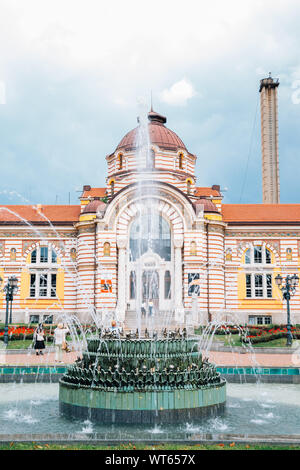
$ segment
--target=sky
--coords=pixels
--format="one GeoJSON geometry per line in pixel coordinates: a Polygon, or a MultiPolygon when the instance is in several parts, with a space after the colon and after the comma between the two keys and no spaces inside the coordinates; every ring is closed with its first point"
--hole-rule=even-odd
{"type": "Polygon", "coordinates": [[[299,179],[300,119],[300,2],[296,0],[215,0],[205,1],[151,0],[109,0],[0,0],[0,147],[1,169],[0,204],[77,204],[82,186],[88,184],[94,187],[105,187],[106,169],[106,156],[114,151],[122,137],[137,124],[138,103],[142,100],[150,105],[151,91],[154,110],[167,117],[167,126],[178,134],[190,152],[197,155],[197,186],[221,185],[225,203],[262,203],[259,89],[259,81],[272,73],[273,78],[279,78],[279,146],[281,203],[300,203],[299,179]]]}

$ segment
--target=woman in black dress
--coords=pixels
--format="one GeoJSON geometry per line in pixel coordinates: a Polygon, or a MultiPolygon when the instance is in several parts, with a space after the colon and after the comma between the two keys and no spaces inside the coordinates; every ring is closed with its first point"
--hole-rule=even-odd
{"type": "Polygon", "coordinates": [[[33,336],[34,342],[34,348],[36,351],[36,355],[43,355],[43,349],[45,349],[45,342],[44,340],[45,336],[42,324],[39,324],[34,333],[34,338],[33,336]]]}

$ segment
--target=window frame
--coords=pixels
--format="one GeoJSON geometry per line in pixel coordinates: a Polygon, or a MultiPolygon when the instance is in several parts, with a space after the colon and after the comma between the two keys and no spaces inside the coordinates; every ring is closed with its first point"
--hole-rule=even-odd
{"type": "Polygon", "coordinates": [[[57,265],[58,263],[57,261],[58,255],[56,251],[53,247],[45,245],[40,245],[32,250],[30,254],[30,265],[37,267],[41,266],[41,267],[57,265]],[[42,255],[44,249],[47,249],[47,255],[46,262],[42,260],[44,255],[42,255]],[[32,261],[34,252],[35,254],[35,261],[32,261]]]}
{"type": "Polygon", "coordinates": [[[272,252],[269,248],[262,244],[263,245],[251,245],[253,246],[247,248],[244,253],[244,265],[251,266],[263,265],[268,266],[273,264],[272,261],[272,252]],[[259,251],[261,251],[261,256],[257,256],[259,251]],[[261,261],[258,260],[260,259],[261,261]]]}
{"type": "Polygon", "coordinates": [[[246,299],[273,299],[273,277],[272,273],[268,272],[259,272],[261,273],[253,272],[247,272],[245,276],[245,291],[246,299]],[[263,295],[259,295],[260,292],[263,295]]]}
{"type": "Polygon", "coordinates": [[[48,273],[38,271],[36,272],[30,272],[29,298],[34,299],[57,299],[57,272],[46,272],[48,273]],[[45,292],[45,295],[41,294],[41,292],[45,292]]]}
{"type": "Polygon", "coordinates": [[[248,325],[271,325],[272,323],[272,316],[270,315],[249,315],[248,318],[248,325]],[[261,318],[261,323],[260,321],[261,318]]]}

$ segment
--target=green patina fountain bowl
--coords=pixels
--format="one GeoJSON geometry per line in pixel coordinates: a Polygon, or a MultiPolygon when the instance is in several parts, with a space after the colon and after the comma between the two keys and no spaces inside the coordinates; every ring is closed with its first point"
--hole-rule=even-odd
{"type": "Polygon", "coordinates": [[[221,377],[215,366],[204,359],[198,349],[198,339],[188,338],[179,333],[168,337],[142,338],[113,337],[113,335],[101,335],[87,340],[87,348],[82,357],[69,367],[59,384],[59,392],[60,414],[71,418],[88,419],[94,422],[128,424],[149,424],[174,423],[188,421],[196,421],[205,417],[216,416],[224,411],[226,399],[226,382],[221,377]]]}

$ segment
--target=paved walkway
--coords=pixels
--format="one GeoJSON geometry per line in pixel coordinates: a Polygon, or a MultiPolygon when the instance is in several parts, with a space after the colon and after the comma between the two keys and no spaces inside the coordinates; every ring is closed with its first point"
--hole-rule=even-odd
{"type": "Polygon", "coordinates": [[[32,351],[26,354],[16,354],[10,353],[6,354],[6,353],[0,350],[0,365],[25,366],[33,366],[40,365],[49,366],[55,365],[61,366],[65,364],[72,364],[78,358],[78,353],[74,352],[66,353],[64,352],[62,356],[62,362],[60,363],[55,361],[55,352],[45,352],[43,356],[38,356],[32,351]]]}
{"type": "MultiPolygon", "coordinates": [[[[292,354],[271,354],[253,353],[255,354],[230,352],[211,351],[208,355],[209,360],[219,366],[238,366],[263,367],[300,367],[300,352],[292,354]]],[[[33,352],[31,351],[25,354],[18,354],[8,353],[7,355],[3,349],[0,353],[0,365],[19,365],[28,366],[43,365],[47,366],[52,365],[61,365],[73,363],[79,355],[77,352],[63,353],[62,364],[55,361],[55,352],[47,352],[42,356],[38,356],[33,352]]]]}
{"type": "Polygon", "coordinates": [[[223,352],[215,351],[211,351],[208,356],[210,361],[214,363],[218,366],[236,366],[265,367],[300,367],[300,354],[275,354],[255,353],[253,354],[245,353],[223,352]]]}

